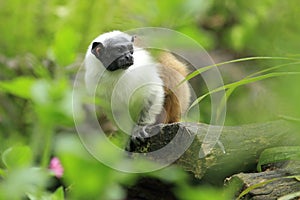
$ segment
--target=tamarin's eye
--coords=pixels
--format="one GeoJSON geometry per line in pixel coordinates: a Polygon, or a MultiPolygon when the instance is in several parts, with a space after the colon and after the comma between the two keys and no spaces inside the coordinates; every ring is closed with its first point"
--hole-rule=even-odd
{"type": "Polygon", "coordinates": [[[129,46],[128,48],[130,53],[133,54],[134,51],[132,46],[129,46]]]}

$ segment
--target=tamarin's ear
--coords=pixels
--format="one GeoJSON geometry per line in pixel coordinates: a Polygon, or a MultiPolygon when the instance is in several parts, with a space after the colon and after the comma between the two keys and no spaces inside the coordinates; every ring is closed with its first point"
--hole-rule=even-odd
{"type": "Polygon", "coordinates": [[[100,42],[93,42],[91,51],[96,57],[100,57],[98,56],[102,53],[101,52],[104,48],[103,44],[100,42]]]}

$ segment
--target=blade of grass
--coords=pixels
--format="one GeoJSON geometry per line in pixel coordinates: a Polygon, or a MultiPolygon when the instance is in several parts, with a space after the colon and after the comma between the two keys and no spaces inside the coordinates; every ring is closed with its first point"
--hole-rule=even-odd
{"type": "Polygon", "coordinates": [[[260,76],[252,77],[238,81],[233,83],[227,84],[223,86],[210,91],[207,93],[201,96],[194,101],[190,107],[190,108],[196,105],[197,104],[207,96],[214,93],[232,88],[237,88],[237,87],[251,83],[269,78],[281,76],[288,75],[300,75],[300,72],[275,72],[273,73],[265,74],[260,76]]]}
{"type": "Polygon", "coordinates": [[[265,73],[266,72],[281,68],[281,67],[285,67],[286,66],[300,64],[300,62],[293,62],[291,63],[287,63],[279,65],[265,69],[251,74],[245,77],[246,78],[254,77],[254,76],[265,73]]]}
{"type": "Polygon", "coordinates": [[[292,117],[293,116],[282,115],[278,115],[279,118],[289,121],[298,122],[300,122],[300,118],[292,117]]]}
{"type": "MultiPolygon", "coordinates": [[[[281,68],[282,67],[290,65],[300,64],[300,62],[294,62],[292,63],[287,63],[279,65],[265,69],[251,74],[243,78],[242,80],[244,79],[253,77],[257,75],[262,74],[266,72],[281,68]]],[[[231,87],[233,88],[229,88],[226,92],[226,96],[225,94],[226,100],[227,102],[230,96],[236,88],[237,87],[231,87]]]]}
{"type": "Polygon", "coordinates": [[[300,191],[298,192],[292,193],[287,195],[281,196],[283,197],[278,198],[278,200],[290,200],[295,199],[300,196],[300,191]]]}
{"type": "Polygon", "coordinates": [[[199,69],[193,72],[187,76],[186,77],[182,82],[189,80],[194,77],[214,67],[216,67],[228,64],[234,63],[247,61],[254,60],[288,60],[295,60],[299,61],[300,59],[293,58],[281,57],[246,57],[248,58],[243,58],[227,61],[206,66],[199,69]]]}
{"type": "Polygon", "coordinates": [[[240,194],[237,198],[237,200],[241,199],[242,197],[246,195],[253,190],[258,188],[261,187],[265,186],[265,185],[278,180],[283,179],[291,179],[296,178],[299,176],[297,175],[291,175],[293,176],[289,176],[274,178],[270,179],[256,184],[250,186],[241,192],[240,194]]]}
{"type": "Polygon", "coordinates": [[[247,189],[243,190],[237,198],[237,200],[241,199],[242,197],[246,195],[253,190],[258,188],[261,187],[265,186],[267,184],[275,181],[279,179],[280,178],[275,178],[265,181],[249,186],[247,189]]]}
{"type": "MultiPolygon", "coordinates": [[[[281,68],[282,67],[290,65],[300,64],[300,62],[294,62],[292,63],[287,63],[279,65],[265,69],[251,74],[242,79],[242,80],[244,79],[253,77],[257,75],[262,74],[266,72],[281,68]]],[[[236,88],[237,87],[235,87],[228,89],[226,92],[226,100],[227,102],[230,96],[236,88]]]]}

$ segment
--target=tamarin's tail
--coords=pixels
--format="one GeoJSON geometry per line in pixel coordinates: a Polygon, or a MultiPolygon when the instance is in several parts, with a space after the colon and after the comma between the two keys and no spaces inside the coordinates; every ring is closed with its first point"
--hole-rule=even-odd
{"type": "Polygon", "coordinates": [[[181,62],[172,54],[168,52],[164,52],[159,55],[158,60],[163,66],[174,69],[175,70],[180,73],[183,77],[186,77],[188,73],[188,71],[186,65],[181,62]]]}
{"type": "Polygon", "coordinates": [[[160,77],[162,78],[164,85],[165,95],[164,110],[162,114],[158,117],[157,122],[162,123],[171,123],[180,121],[181,117],[186,111],[189,105],[190,101],[190,91],[187,82],[182,83],[184,84],[179,85],[180,82],[184,80],[184,79],[188,73],[187,67],[183,63],[176,59],[176,57],[170,53],[164,52],[159,55],[158,60],[161,65],[159,69],[160,77]]]}

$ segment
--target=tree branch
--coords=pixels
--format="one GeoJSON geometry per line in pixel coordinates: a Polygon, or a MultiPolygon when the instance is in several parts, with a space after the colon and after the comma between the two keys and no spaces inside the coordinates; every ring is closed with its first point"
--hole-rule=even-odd
{"type": "Polygon", "coordinates": [[[300,145],[299,135],[293,129],[291,124],[282,120],[258,124],[253,124],[231,127],[226,126],[222,128],[222,133],[219,140],[224,146],[226,153],[217,144],[208,155],[203,158],[198,157],[204,137],[208,130],[212,131],[208,134],[214,134],[215,129],[217,132],[221,127],[209,125],[201,123],[184,123],[160,124],[146,128],[147,133],[150,133],[151,137],[145,139],[143,143],[133,148],[131,151],[147,153],[160,149],[169,143],[175,144],[174,147],[169,149],[158,157],[151,158],[156,161],[164,160],[165,161],[174,159],[177,155],[179,149],[183,148],[182,145],[193,141],[181,157],[175,163],[187,171],[192,172],[196,178],[213,182],[223,183],[225,178],[239,172],[253,170],[257,162],[259,156],[262,151],[267,148],[279,146],[283,146],[300,145]]]}

